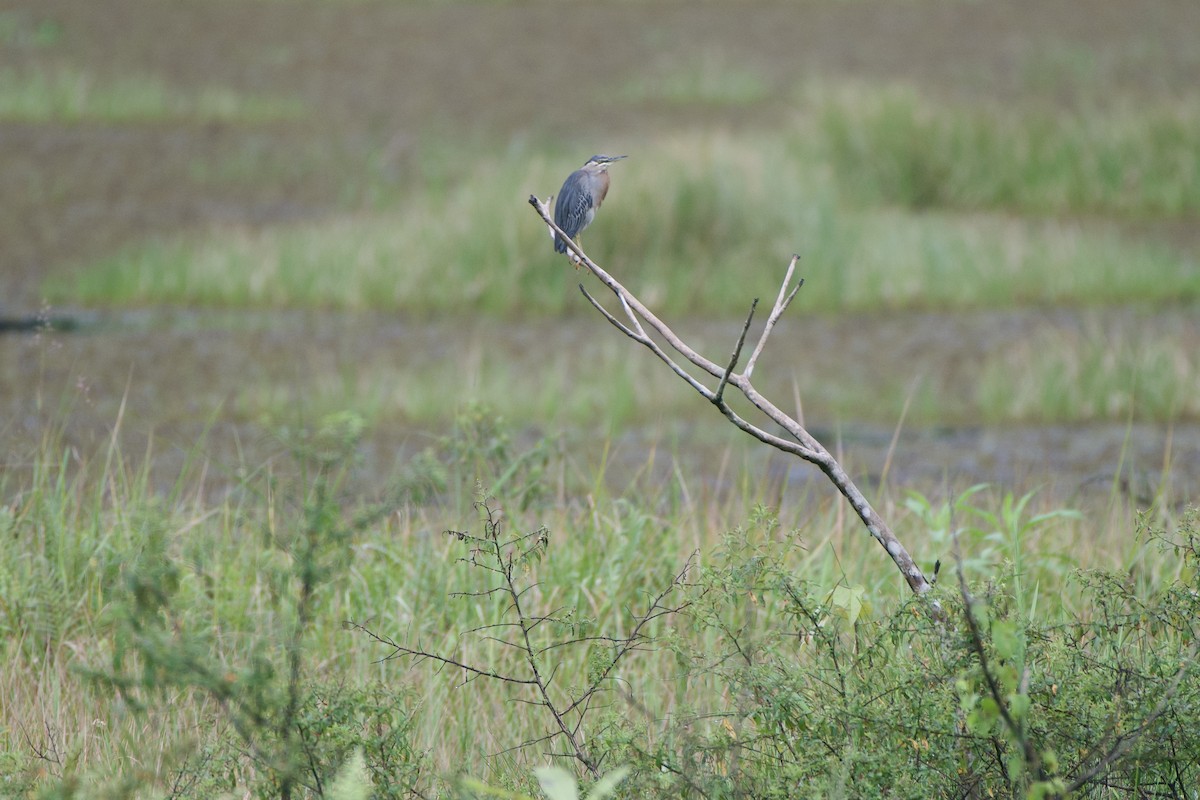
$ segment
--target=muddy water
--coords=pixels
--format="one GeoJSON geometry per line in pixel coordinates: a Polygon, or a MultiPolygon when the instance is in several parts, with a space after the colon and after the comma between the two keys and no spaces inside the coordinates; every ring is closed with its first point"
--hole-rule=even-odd
{"type": "MultiPolygon", "coordinates": [[[[400,401],[381,405],[362,449],[357,478],[366,492],[380,488],[410,457],[444,432],[453,412],[470,394],[471,359],[502,359],[522,381],[551,382],[563,350],[589,360],[599,346],[627,348],[629,359],[653,359],[595,317],[515,322],[410,320],[382,315],[145,312],[83,318],[76,332],[0,336],[0,444],[5,472],[21,473],[47,430],[61,430],[64,443],[79,461],[104,451],[117,428],[122,449],[136,464],[149,449],[160,489],[168,489],[189,457],[211,462],[209,490],[219,491],[245,467],[258,467],[284,450],[263,424],[262,409],[246,399],[284,387],[289,397],[308,398],[325,381],[343,385],[348,399],[376,373],[393,370],[401,393],[435,369],[464,376],[462,386],[446,383],[445,419],[407,420],[400,401]]],[[[977,425],[969,416],[980,359],[1038,326],[1082,326],[1086,312],[1028,310],[950,315],[912,314],[875,320],[867,317],[803,317],[780,324],[758,369],[758,387],[787,409],[799,391],[806,424],[868,486],[885,477],[892,487],[962,487],[985,481],[1021,490],[1040,486],[1067,501],[1080,495],[1122,491],[1144,502],[1161,489],[1176,503],[1200,496],[1200,424],[977,425]],[[915,413],[896,429],[915,379],[937,395],[946,412],[935,421],[915,413]]],[[[676,459],[694,484],[719,492],[768,477],[783,487],[821,481],[816,470],[743,439],[684,386],[669,382],[619,429],[575,420],[563,425],[567,444],[582,470],[598,469],[606,441],[611,443],[609,479],[619,486],[643,469],[652,451],[659,453],[656,475],[667,478],[676,459]]],[[[726,352],[739,322],[679,324],[680,333],[713,354],[726,352]]],[[[519,436],[556,431],[554,424],[533,417],[518,421],[519,436]]]]}

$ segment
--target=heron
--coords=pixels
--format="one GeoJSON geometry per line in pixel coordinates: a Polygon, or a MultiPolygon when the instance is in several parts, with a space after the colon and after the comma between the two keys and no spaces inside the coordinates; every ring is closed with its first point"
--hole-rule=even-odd
{"type": "MultiPolygon", "coordinates": [[[[583,167],[571,173],[564,182],[557,198],[554,217],[556,224],[573,240],[578,241],[577,237],[593,220],[610,187],[610,177],[607,170],[610,164],[626,157],[596,154],[587,160],[583,167]]],[[[554,246],[557,253],[568,253],[566,241],[555,233],[554,246]]]]}

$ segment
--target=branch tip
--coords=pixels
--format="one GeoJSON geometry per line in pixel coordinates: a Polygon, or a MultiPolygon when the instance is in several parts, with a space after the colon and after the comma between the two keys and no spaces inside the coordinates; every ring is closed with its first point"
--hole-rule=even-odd
{"type": "Polygon", "coordinates": [[[749,312],[738,339],[730,361],[722,377],[714,396],[712,402],[720,407],[723,403],[723,392],[738,361],[759,300],[754,297],[749,312]]]}

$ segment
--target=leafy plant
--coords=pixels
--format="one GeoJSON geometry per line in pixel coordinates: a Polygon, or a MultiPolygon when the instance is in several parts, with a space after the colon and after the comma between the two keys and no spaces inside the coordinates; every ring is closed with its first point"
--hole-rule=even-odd
{"type": "MultiPolygon", "coordinates": [[[[1200,707],[1200,673],[1196,660],[1195,515],[1167,543],[1182,561],[1184,581],[1143,594],[1124,575],[1103,572],[1080,576],[1093,592],[1095,617],[1049,622],[1031,617],[1037,607],[1010,563],[976,589],[962,580],[957,598],[938,588],[953,612],[946,625],[932,624],[911,604],[884,615],[866,606],[864,593],[851,587],[819,592],[783,567],[781,545],[770,535],[771,521],[735,533],[693,586],[693,603],[685,613],[696,627],[692,635],[674,639],[688,694],[656,732],[626,721],[605,732],[609,756],[634,767],[628,784],[642,797],[885,797],[936,796],[1119,797],[1136,790],[1188,797],[1199,775],[1193,758],[1200,743],[1187,719],[1200,707]]],[[[994,520],[1019,533],[1022,502],[1012,501],[994,520]]],[[[1166,533],[1146,531],[1159,542],[1166,533]]]]}
{"type": "Polygon", "coordinates": [[[350,515],[342,506],[336,491],[364,427],[355,415],[334,414],[310,430],[292,429],[281,432],[301,467],[299,473],[306,481],[296,499],[271,484],[265,496],[267,508],[256,532],[273,552],[258,577],[267,600],[262,612],[275,623],[258,631],[251,647],[235,651],[225,643],[240,638],[239,620],[222,619],[217,606],[197,610],[185,598],[184,586],[203,576],[203,563],[189,566],[175,554],[162,526],[148,530],[141,551],[121,568],[121,587],[113,597],[113,648],[109,665],[85,671],[101,694],[113,693],[135,713],[143,713],[177,695],[203,697],[216,708],[233,741],[207,741],[179,766],[174,796],[203,796],[222,780],[246,785],[262,797],[324,796],[336,786],[340,796],[360,797],[370,775],[381,779],[377,797],[404,797],[420,778],[420,757],[406,740],[410,717],[402,711],[393,692],[382,696],[380,688],[332,686],[310,679],[310,635],[318,607],[330,586],[347,567],[352,538],[388,510],[375,507],[350,515]],[[242,751],[246,760],[229,759],[229,747],[242,751]]]}
{"type": "Polygon", "coordinates": [[[535,603],[540,586],[532,575],[550,547],[550,532],[544,528],[523,534],[509,535],[504,530],[502,515],[484,499],[477,504],[482,516],[483,533],[478,535],[463,531],[446,532],[467,547],[460,561],[488,578],[483,587],[455,593],[456,597],[479,600],[500,600],[505,618],[484,622],[470,633],[494,639],[512,649],[520,660],[512,667],[467,663],[455,657],[404,642],[359,623],[347,623],[390,651],[385,660],[404,658],[449,667],[467,675],[469,680],[480,679],[519,690],[522,701],[544,712],[550,732],[515,746],[519,749],[546,742],[562,743],[566,750],[564,756],[572,759],[593,778],[599,778],[601,757],[588,744],[584,724],[595,701],[610,688],[618,664],[646,646],[652,624],[682,609],[666,601],[681,586],[688,571],[687,565],[630,620],[628,631],[622,635],[593,634],[591,619],[571,608],[542,609],[535,603]],[[586,680],[559,688],[553,681],[569,649],[582,649],[592,654],[586,680]]]}
{"type": "MultiPolygon", "coordinates": [[[[565,769],[553,766],[545,766],[533,770],[546,800],[579,800],[580,796],[575,777],[565,769]]],[[[616,795],[617,786],[630,774],[628,767],[621,767],[602,776],[593,783],[583,800],[605,800],[616,795]]],[[[463,788],[484,796],[492,796],[516,800],[536,800],[533,796],[495,788],[477,780],[468,778],[463,781],[463,788]]]]}

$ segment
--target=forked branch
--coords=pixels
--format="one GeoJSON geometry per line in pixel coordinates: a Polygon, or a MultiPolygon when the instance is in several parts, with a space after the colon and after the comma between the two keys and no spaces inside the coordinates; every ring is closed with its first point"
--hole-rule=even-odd
{"type": "MultiPolygon", "coordinates": [[[[742,330],[729,363],[724,366],[708,359],[690,347],[631,292],[587,256],[585,252],[555,224],[546,203],[531,195],[529,203],[552,231],[562,237],[572,257],[612,291],[620,303],[627,320],[623,322],[607,310],[581,285],[580,289],[595,308],[612,324],[628,337],[648,348],[674,372],[720,411],[735,426],[762,442],[817,466],[848,501],[872,537],[885,549],[915,594],[924,595],[932,586],[905,548],[837,461],[800,423],[760,394],[751,383],[751,375],[770,334],[803,283],[803,279],[792,283],[798,256],[793,256],[767,322],[743,370],[735,371],[753,314],[753,308],[742,330]],[[790,438],[778,436],[740,416],[725,400],[726,386],[734,387],[771,422],[783,429],[790,438]],[[647,327],[666,343],[666,348],[647,333],[647,327]],[[711,390],[705,380],[716,379],[716,388],[711,390]]],[[[934,615],[941,616],[941,608],[934,603],[934,615]]]]}
{"type": "Polygon", "coordinates": [[[468,554],[458,560],[488,575],[488,587],[454,594],[462,598],[505,597],[504,617],[465,632],[465,636],[498,643],[519,653],[521,667],[497,668],[473,665],[469,659],[443,654],[420,643],[409,646],[358,622],[346,621],[346,627],[360,632],[390,651],[379,660],[409,658],[462,672],[464,684],[479,678],[516,686],[533,695],[515,699],[542,709],[554,720],[551,732],[522,742],[513,749],[565,741],[566,751],[545,753],[577,760],[593,778],[598,778],[601,756],[593,752],[582,727],[595,699],[613,684],[618,666],[627,658],[647,648],[652,641],[647,630],[657,619],[684,611],[690,601],[673,602],[686,579],[694,561],[694,554],[659,593],[649,600],[644,610],[627,621],[628,633],[620,635],[576,635],[574,623],[557,612],[537,609],[536,581],[525,582],[528,568],[539,559],[550,543],[546,529],[513,535],[502,532],[502,516],[485,501],[478,504],[484,528],[482,536],[460,531],[445,532],[468,546],[468,554]],[[555,654],[568,647],[594,651],[586,683],[581,688],[576,680],[555,684],[555,674],[568,657],[555,654]],[[569,632],[565,638],[556,638],[556,630],[569,632]]]}

